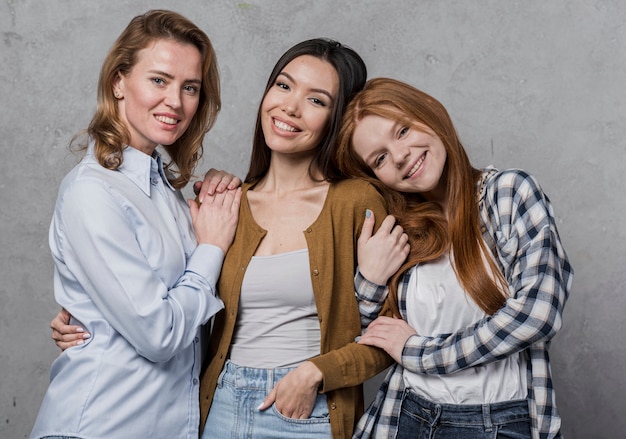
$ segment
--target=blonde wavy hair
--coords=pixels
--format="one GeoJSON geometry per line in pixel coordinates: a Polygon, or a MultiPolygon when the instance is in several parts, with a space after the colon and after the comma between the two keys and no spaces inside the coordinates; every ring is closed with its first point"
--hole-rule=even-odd
{"type": "MultiPolygon", "coordinates": [[[[165,10],[151,10],[132,19],[110,49],[102,65],[98,84],[97,107],[86,133],[95,143],[95,155],[100,164],[107,169],[116,170],[123,162],[123,150],[130,141],[130,135],[118,112],[117,102],[114,96],[113,85],[118,74],[127,75],[137,62],[137,53],[156,40],[167,39],[194,46],[200,51],[202,62],[202,82],[198,108],[187,130],[177,141],[170,145],[163,146],[171,160],[166,166],[171,185],[179,189],[185,186],[191,179],[196,165],[203,153],[203,138],[214,124],[221,107],[219,74],[216,56],[210,40],[204,32],[188,19],[174,12],[165,10]]],[[[85,149],[87,144],[83,143],[79,149],[85,149]]],[[[73,144],[79,135],[72,140],[73,144]]]]}

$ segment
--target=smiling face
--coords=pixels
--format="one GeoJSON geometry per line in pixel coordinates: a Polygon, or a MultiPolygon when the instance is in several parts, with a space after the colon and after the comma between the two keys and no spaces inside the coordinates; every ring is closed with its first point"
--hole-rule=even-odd
{"type": "Polygon", "coordinates": [[[314,151],[325,135],[339,87],[338,75],[333,66],[324,60],[308,55],[304,55],[296,58],[285,66],[265,95],[261,107],[261,124],[266,143],[274,154],[295,154],[308,157],[313,155],[314,151]]]}
{"type": "Polygon", "coordinates": [[[130,133],[130,145],[147,154],[152,154],[157,145],[170,145],[183,135],[195,115],[199,103],[202,78],[202,61],[200,53],[195,46],[165,39],[160,39],[138,52],[136,63],[127,75],[120,74],[114,84],[114,91],[118,96],[118,108],[121,119],[130,133]]]}
{"type": "Polygon", "coordinates": [[[369,166],[380,181],[391,188],[401,192],[418,193],[428,200],[444,202],[445,192],[442,176],[444,171],[447,155],[445,147],[439,137],[430,129],[424,125],[410,126],[376,115],[367,115],[357,123],[352,139],[353,148],[357,155],[369,166]]]}

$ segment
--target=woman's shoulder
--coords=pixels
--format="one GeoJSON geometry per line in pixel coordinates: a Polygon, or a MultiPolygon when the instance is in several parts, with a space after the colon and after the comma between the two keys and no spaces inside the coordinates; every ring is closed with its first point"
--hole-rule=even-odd
{"type": "Polygon", "coordinates": [[[357,178],[352,178],[336,182],[331,184],[332,192],[333,196],[339,199],[360,200],[365,200],[378,199],[383,198],[373,185],[365,180],[357,178]]]}
{"type": "Polygon", "coordinates": [[[102,167],[93,156],[88,154],[64,177],[59,187],[57,199],[57,204],[67,209],[91,211],[97,211],[96,207],[108,203],[113,203],[117,205],[126,205],[129,198],[136,188],[140,188],[144,192],[149,190],[149,177],[148,173],[144,178],[130,178],[118,169],[112,170],[102,167]]]}
{"type": "Polygon", "coordinates": [[[386,212],[386,203],[383,197],[374,186],[374,185],[362,179],[355,178],[332,183],[328,194],[327,205],[333,206],[333,210],[340,209],[343,211],[353,210],[359,212],[369,209],[373,211],[379,216],[386,212]]]}
{"type": "Polygon", "coordinates": [[[508,196],[529,194],[541,192],[540,186],[535,177],[525,170],[517,168],[510,168],[501,170],[490,166],[482,170],[480,185],[480,197],[483,198],[488,194],[495,195],[499,198],[503,196],[508,196]]]}
{"type": "Polygon", "coordinates": [[[538,223],[539,218],[547,219],[553,215],[550,201],[548,197],[543,191],[535,177],[525,170],[515,168],[500,170],[493,168],[486,168],[482,175],[483,181],[480,196],[480,205],[493,215],[503,218],[507,218],[506,223],[517,219],[523,219],[538,223]]]}
{"type": "Polygon", "coordinates": [[[87,155],[72,169],[64,176],[59,188],[59,194],[64,194],[76,192],[81,192],[85,190],[99,190],[104,186],[109,173],[113,173],[99,165],[93,156],[87,155]]]}

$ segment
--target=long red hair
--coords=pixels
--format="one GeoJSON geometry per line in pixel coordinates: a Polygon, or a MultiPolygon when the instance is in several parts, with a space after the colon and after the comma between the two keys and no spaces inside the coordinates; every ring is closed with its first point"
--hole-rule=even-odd
{"type": "Polygon", "coordinates": [[[477,196],[477,187],[480,171],[472,167],[446,109],[438,100],[409,85],[389,78],[377,78],[368,81],[364,89],[355,96],[344,113],[344,121],[339,135],[336,159],[339,169],[349,176],[363,178],[374,184],[387,200],[389,213],[395,216],[398,222],[409,236],[411,251],[402,267],[390,280],[389,304],[394,312],[399,315],[397,304],[397,287],[402,274],[415,264],[434,260],[451,249],[454,255],[453,265],[460,283],[476,304],[488,314],[492,314],[504,304],[507,285],[499,269],[491,257],[481,235],[477,196]],[[440,138],[447,152],[447,158],[442,177],[445,183],[448,211],[445,216],[440,205],[423,199],[419,194],[398,192],[382,184],[368,165],[353,151],[352,138],[357,125],[366,115],[375,115],[420,129],[420,125],[426,125],[440,138]],[[485,265],[485,260],[489,266],[493,278],[485,265]]]}

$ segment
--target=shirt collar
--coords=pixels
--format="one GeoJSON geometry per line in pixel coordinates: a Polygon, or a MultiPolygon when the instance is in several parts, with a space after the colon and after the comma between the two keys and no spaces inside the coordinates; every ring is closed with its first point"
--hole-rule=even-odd
{"type": "MultiPolygon", "coordinates": [[[[117,170],[125,175],[147,195],[151,196],[151,178],[159,178],[173,191],[175,190],[169,182],[166,175],[161,155],[155,150],[151,156],[144,153],[130,146],[126,146],[123,151],[123,163],[117,170]]],[[[87,152],[93,154],[94,144],[92,141],[87,152]]]]}
{"type": "Polygon", "coordinates": [[[152,157],[156,163],[156,169],[167,187],[168,187],[173,191],[175,191],[175,188],[170,184],[163,162],[161,155],[158,153],[156,149],[155,150],[152,157]]]}

